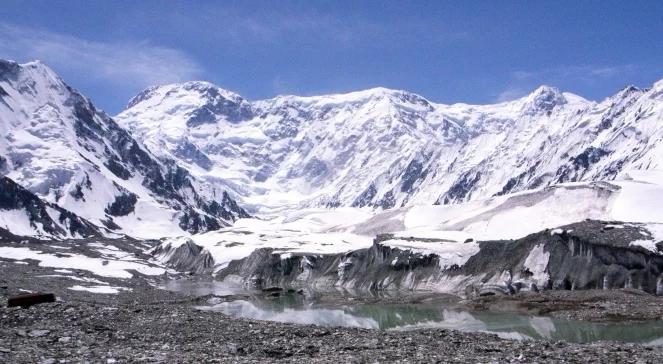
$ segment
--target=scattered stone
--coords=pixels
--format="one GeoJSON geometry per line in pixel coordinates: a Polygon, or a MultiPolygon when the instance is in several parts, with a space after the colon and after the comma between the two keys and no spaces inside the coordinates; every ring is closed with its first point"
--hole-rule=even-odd
{"type": "Polygon", "coordinates": [[[28,336],[33,337],[42,337],[48,335],[50,332],[50,330],[31,330],[28,334],[28,336]]]}
{"type": "MultiPolygon", "coordinates": [[[[196,309],[210,297],[192,297],[180,292],[169,292],[154,288],[154,277],[145,278],[138,274],[130,280],[103,278],[112,285],[128,285],[133,289],[118,295],[99,295],[68,290],[72,280],[39,278],[34,275],[57,274],[45,267],[10,264],[0,268],[0,277],[12,277],[11,281],[4,282],[12,293],[20,288],[53,292],[64,300],[55,304],[34,306],[27,310],[3,307],[8,292],[0,290],[0,363],[81,362],[99,363],[164,362],[220,362],[247,363],[284,361],[297,363],[364,362],[494,362],[547,363],[570,362],[624,362],[663,363],[663,349],[618,342],[600,342],[580,344],[541,340],[525,341],[504,340],[492,334],[462,332],[440,329],[422,329],[405,332],[336,327],[321,327],[233,318],[217,312],[196,309]],[[33,336],[38,331],[50,331],[47,335],[33,336]]],[[[561,291],[481,297],[467,303],[478,308],[495,306],[534,310],[542,314],[586,312],[581,317],[599,318],[619,314],[618,318],[645,317],[663,317],[663,297],[622,290],[591,291],[561,291]]],[[[420,302],[429,303],[432,296],[411,294],[403,296],[379,297],[380,302],[414,304],[420,302]]],[[[72,254],[79,254],[86,247],[78,241],[72,245],[72,254]]],[[[376,297],[358,297],[352,304],[375,302],[376,297]]],[[[264,294],[279,292],[283,295],[286,291],[275,290],[264,294]]],[[[238,295],[238,299],[251,299],[238,295]]]]}

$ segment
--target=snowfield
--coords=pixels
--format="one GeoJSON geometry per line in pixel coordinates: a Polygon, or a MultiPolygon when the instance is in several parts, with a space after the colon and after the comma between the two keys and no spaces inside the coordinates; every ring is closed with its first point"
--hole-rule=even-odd
{"type": "Polygon", "coordinates": [[[145,275],[160,275],[165,273],[165,269],[148,265],[133,259],[127,259],[123,260],[110,257],[109,259],[93,258],[79,254],[61,254],[57,255],[44,253],[40,251],[22,247],[0,247],[0,257],[18,260],[30,259],[39,261],[40,266],[56,268],[75,269],[85,270],[102,277],[126,278],[130,278],[134,275],[128,270],[134,270],[145,275]]]}
{"type": "MultiPolygon", "coordinates": [[[[245,258],[258,248],[272,248],[285,256],[292,253],[333,254],[371,247],[376,234],[392,233],[395,238],[382,241],[381,244],[424,254],[437,254],[443,266],[462,265],[479,250],[477,241],[486,240],[515,239],[547,229],[552,229],[551,234],[563,232],[555,227],[589,219],[610,221],[619,220],[643,226],[652,234],[651,239],[631,243],[658,252],[654,244],[663,239],[663,203],[650,203],[646,214],[628,201],[635,196],[649,196],[649,200],[663,199],[663,185],[645,181],[629,179],[611,182],[569,183],[454,205],[418,205],[378,212],[368,208],[343,208],[331,209],[309,208],[285,213],[281,216],[267,220],[251,219],[239,219],[233,227],[207,233],[166,239],[162,245],[174,248],[190,240],[210,252],[218,269],[224,268],[230,261],[245,258]]],[[[544,280],[545,273],[542,268],[547,264],[546,252],[540,251],[527,260],[535,280],[544,280]]],[[[156,258],[166,262],[169,256],[163,255],[156,258]]]]}

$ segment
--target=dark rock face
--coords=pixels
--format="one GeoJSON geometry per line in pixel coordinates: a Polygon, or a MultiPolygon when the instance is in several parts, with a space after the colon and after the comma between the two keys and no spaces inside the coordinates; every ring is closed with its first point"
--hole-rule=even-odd
{"type": "Polygon", "coordinates": [[[118,196],[117,195],[115,199],[105,210],[106,213],[113,216],[125,216],[133,212],[138,199],[136,195],[132,193],[128,192],[118,196]]]}
{"type": "MultiPolygon", "coordinates": [[[[557,178],[557,182],[561,183],[568,182],[574,182],[580,180],[590,166],[596,163],[602,158],[610,154],[610,152],[600,148],[589,147],[576,156],[569,159],[570,164],[563,165],[556,173],[557,178]]],[[[616,168],[617,172],[621,170],[621,166],[616,168]]]]}
{"type": "Polygon", "coordinates": [[[0,174],[5,173],[6,173],[8,166],[7,160],[5,157],[1,156],[0,157],[0,174]]]}
{"type": "MultiPolygon", "coordinates": [[[[229,214],[231,213],[238,218],[248,218],[252,217],[244,209],[240,207],[234,199],[232,199],[228,193],[224,191],[221,205],[219,205],[214,200],[208,207],[214,215],[219,215],[224,216],[221,210],[222,208],[225,212],[223,213],[229,214]]],[[[228,219],[232,219],[230,215],[228,215],[228,219]]]]}
{"type": "Polygon", "coordinates": [[[507,182],[503,187],[501,191],[495,194],[497,196],[503,195],[508,193],[513,192],[519,187],[526,186],[530,188],[534,188],[539,187],[536,185],[542,182],[533,181],[529,181],[536,172],[536,168],[537,168],[539,164],[538,162],[533,165],[526,171],[521,173],[515,177],[510,178],[507,182]]]}
{"type": "MultiPolygon", "coordinates": [[[[517,240],[479,242],[480,250],[462,265],[441,266],[439,257],[435,254],[424,254],[387,246],[381,243],[393,237],[383,234],[376,238],[372,247],[343,254],[323,255],[293,254],[286,258],[274,253],[272,249],[259,249],[246,258],[232,262],[217,275],[222,279],[238,279],[257,288],[272,287],[296,287],[311,286],[317,288],[341,287],[360,290],[407,290],[426,289],[471,295],[509,294],[525,290],[570,290],[628,288],[638,289],[650,293],[663,294],[663,256],[640,247],[628,245],[632,241],[646,238],[648,233],[639,227],[626,225],[619,227],[601,221],[584,221],[551,231],[547,230],[517,240]],[[531,271],[532,265],[538,265],[540,271],[531,271]]],[[[415,239],[434,244],[436,239],[415,239]]]]}
{"type": "Polygon", "coordinates": [[[194,209],[186,209],[180,218],[179,223],[180,228],[186,231],[193,233],[201,233],[206,231],[217,230],[224,226],[228,226],[226,224],[222,225],[217,220],[205,215],[197,213],[194,209]]]}
{"type": "Polygon", "coordinates": [[[100,229],[96,226],[88,221],[79,217],[71,212],[51,203],[45,202],[29,191],[20,186],[6,176],[0,179],[0,209],[5,210],[24,210],[28,216],[31,225],[37,230],[37,224],[41,224],[41,229],[46,233],[58,237],[63,237],[69,235],[79,235],[83,237],[98,237],[102,236],[100,229]],[[47,207],[55,211],[58,215],[57,220],[60,224],[56,223],[51,215],[47,211],[47,207]],[[60,226],[65,225],[66,229],[60,226]]]}
{"type": "Polygon", "coordinates": [[[209,202],[203,201],[199,201],[199,208],[207,214],[202,214],[197,211],[187,207],[183,210],[184,212],[180,219],[179,226],[184,230],[194,233],[200,233],[213,230],[216,230],[229,225],[223,221],[233,221],[240,218],[247,218],[252,217],[242,208],[224,191],[220,203],[214,200],[209,202]],[[224,220],[218,220],[219,217],[224,220]]]}
{"type": "Polygon", "coordinates": [[[481,173],[479,172],[468,171],[459,177],[449,190],[436,201],[436,204],[442,204],[446,205],[451,203],[460,202],[469,197],[476,184],[481,180],[481,173]]]}
{"type": "Polygon", "coordinates": [[[187,242],[175,248],[168,244],[165,246],[159,245],[151,251],[151,254],[171,267],[179,271],[192,272],[197,274],[208,273],[212,273],[214,266],[214,260],[209,252],[194,243],[190,239],[187,242]]]}
{"type": "Polygon", "coordinates": [[[0,79],[7,80],[11,80],[16,79],[18,73],[20,69],[19,64],[13,61],[8,61],[0,58],[0,79]]]}
{"type": "Polygon", "coordinates": [[[89,178],[89,174],[88,176],[86,172],[86,175],[82,182],[76,184],[74,190],[70,192],[70,195],[76,199],[77,200],[81,200],[85,201],[85,194],[84,189],[90,190],[92,186],[92,184],[89,178]]]}
{"type": "Polygon", "coordinates": [[[384,209],[389,209],[394,207],[395,205],[395,197],[393,191],[392,192],[391,190],[386,193],[378,203],[377,206],[378,206],[384,209]]]}
{"type": "Polygon", "coordinates": [[[371,183],[368,188],[357,197],[352,204],[352,207],[364,207],[370,205],[373,199],[376,195],[377,191],[374,184],[372,183],[371,183]]]}
{"type": "Polygon", "coordinates": [[[426,177],[427,173],[428,172],[423,169],[423,165],[421,161],[414,159],[408,165],[402,176],[401,191],[407,193],[411,193],[416,182],[426,177]]]}
{"type": "Polygon", "coordinates": [[[189,163],[195,164],[204,169],[208,170],[212,167],[213,163],[206,154],[201,151],[193,144],[187,141],[186,141],[179,145],[178,145],[174,152],[176,156],[181,158],[189,163]]]}

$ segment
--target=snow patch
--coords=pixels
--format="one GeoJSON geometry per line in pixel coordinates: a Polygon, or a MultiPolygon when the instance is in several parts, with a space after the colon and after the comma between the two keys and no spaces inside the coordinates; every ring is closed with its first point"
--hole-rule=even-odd
{"type": "Polygon", "coordinates": [[[439,257],[439,264],[444,269],[453,266],[462,266],[474,255],[480,251],[479,244],[475,242],[462,243],[456,242],[447,242],[437,241],[433,242],[423,241],[417,241],[398,239],[391,239],[379,243],[385,246],[410,251],[421,254],[428,255],[433,254],[439,257]]]}
{"type": "Polygon", "coordinates": [[[540,287],[545,286],[550,279],[549,275],[546,271],[551,253],[545,251],[544,244],[537,244],[530,252],[524,263],[524,267],[532,273],[531,279],[540,287]]]}
{"type": "Polygon", "coordinates": [[[40,261],[39,266],[56,268],[75,269],[85,270],[104,277],[125,278],[130,278],[134,276],[128,270],[134,270],[142,274],[149,275],[161,275],[166,271],[162,268],[150,266],[136,262],[113,260],[109,260],[89,257],[77,254],[66,254],[66,256],[57,256],[49,254],[23,247],[0,247],[0,257],[18,260],[31,259],[40,261]]]}
{"type": "Polygon", "coordinates": [[[77,285],[67,288],[75,291],[84,291],[92,293],[101,294],[117,294],[123,290],[131,290],[130,288],[113,286],[84,286],[77,285]]]}

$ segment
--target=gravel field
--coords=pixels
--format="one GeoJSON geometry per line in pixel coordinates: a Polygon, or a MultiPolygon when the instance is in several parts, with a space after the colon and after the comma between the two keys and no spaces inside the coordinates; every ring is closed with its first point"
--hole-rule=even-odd
{"type": "MultiPolygon", "coordinates": [[[[132,289],[111,295],[74,291],[67,288],[76,282],[60,277],[36,277],[55,273],[52,268],[38,267],[35,262],[20,264],[0,260],[0,363],[30,363],[89,362],[93,363],[154,362],[354,362],[542,362],[663,363],[663,353],[660,349],[632,344],[605,342],[588,344],[542,341],[513,341],[501,339],[492,334],[462,332],[440,329],[425,329],[406,332],[307,326],[233,318],[220,313],[196,310],[195,306],[205,302],[209,297],[190,297],[154,288],[154,283],[143,277],[109,282],[132,289]],[[23,290],[54,292],[59,302],[33,306],[27,309],[6,307],[7,297],[17,294],[23,290]]],[[[431,301],[431,297],[422,295],[412,301],[431,301]]],[[[495,305],[497,297],[485,300],[495,305]]],[[[88,273],[78,271],[82,278],[88,273]]]]}
{"type": "Polygon", "coordinates": [[[507,341],[490,334],[460,332],[440,329],[399,332],[347,328],[327,328],[235,319],[218,313],[198,311],[184,301],[164,301],[156,303],[125,303],[105,304],[73,300],[73,301],[39,305],[29,309],[3,308],[1,312],[0,361],[9,363],[106,362],[273,362],[279,360],[297,362],[486,362],[583,362],[660,363],[663,359],[663,353],[654,349],[631,344],[599,343],[584,345],[542,341],[507,341]]]}

